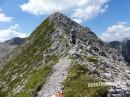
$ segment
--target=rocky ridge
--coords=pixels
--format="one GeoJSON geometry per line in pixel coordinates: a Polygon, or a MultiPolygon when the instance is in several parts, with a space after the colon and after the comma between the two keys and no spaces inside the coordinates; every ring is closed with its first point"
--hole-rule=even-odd
{"type": "MultiPolygon", "coordinates": [[[[51,47],[49,52],[53,51],[58,53],[60,54],[64,52],[64,54],[67,53],[67,56],[74,57],[73,63],[71,63],[71,65],[78,64],[87,65],[90,71],[94,74],[96,78],[100,78],[107,82],[115,83],[117,84],[110,84],[111,88],[110,91],[112,92],[108,95],[110,95],[110,97],[129,97],[130,92],[130,88],[128,85],[128,79],[130,76],[129,74],[130,70],[126,65],[126,63],[123,58],[122,56],[117,50],[113,49],[110,47],[96,36],[89,28],[85,27],[83,27],[75,22],[71,20],[66,16],[60,13],[56,13],[49,17],[50,22],[52,22],[54,23],[55,31],[53,34],[52,40],[55,41],[53,45],[55,45],[55,47],[51,47]],[[55,39],[62,36],[62,39],[66,38],[66,43],[68,43],[69,50],[66,51],[62,50],[65,46],[62,45],[64,45],[61,41],[59,44],[59,39],[57,40],[55,39]],[[91,62],[90,60],[86,60],[88,57],[88,59],[92,57],[94,57],[96,62],[91,62]],[[126,71],[127,68],[127,73],[126,71]]],[[[47,84],[45,84],[41,90],[41,91],[38,92],[41,94],[37,97],[51,97],[47,95],[43,95],[45,94],[44,92],[45,90],[47,94],[53,94],[57,91],[51,87],[47,84]],[[52,89],[51,93],[50,91],[49,93],[49,89],[52,89]],[[47,87],[48,85],[48,88],[45,87],[47,87]]],[[[53,74],[55,74],[55,70],[52,75],[46,80],[46,83],[50,82],[50,80],[49,79],[53,78],[53,74]]],[[[58,79],[58,75],[57,77],[56,75],[54,79],[58,79]]],[[[51,84],[57,84],[55,82],[53,83],[53,80],[51,84]]],[[[63,66],[67,64],[62,64],[63,66]]],[[[60,87],[60,82],[59,85],[60,87]]]]}
{"type": "Polygon", "coordinates": [[[39,26],[37,28],[26,41],[22,46],[18,54],[14,59],[9,61],[4,70],[0,72],[1,76],[6,76],[5,80],[0,79],[1,84],[0,85],[0,90],[2,91],[1,95],[6,92],[5,97],[30,97],[34,96],[41,97],[51,97],[56,91],[61,91],[63,86],[62,83],[68,75],[69,68],[74,65],[79,64],[85,66],[94,77],[95,78],[103,80],[105,82],[109,83],[110,88],[109,90],[108,97],[130,97],[130,87],[129,83],[130,73],[130,69],[125,62],[123,56],[119,52],[119,51],[110,47],[104,42],[97,37],[88,27],[84,27],[73,21],[68,17],[61,13],[57,12],[50,16],[39,26]],[[12,89],[10,91],[10,84],[12,89]],[[7,88],[3,88],[4,85],[7,88]],[[16,75],[21,75],[19,76],[16,75]]]}

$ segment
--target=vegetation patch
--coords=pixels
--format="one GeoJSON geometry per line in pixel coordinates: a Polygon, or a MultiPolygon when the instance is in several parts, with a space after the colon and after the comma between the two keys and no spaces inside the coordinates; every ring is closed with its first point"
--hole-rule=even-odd
{"type": "Polygon", "coordinates": [[[98,61],[97,58],[98,57],[90,56],[86,58],[88,59],[87,60],[90,62],[94,62],[94,63],[98,61]]]}
{"type": "Polygon", "coordinates": [[[46,78],[48,75],[48,73],[49,75],[52,70],[52,66],[57,62],[57,60],[53,60],[55,61],[52,61],[49,63],[42,67],[40,67],[42,68],[34,71],[33,71],[29,79],[28,80],[28,81],[25,85],[25,86],[21,92],[13,96],[14,97],[35,97],[35,95],[36,95],[38,90],[42,88],[41,87],[44,83],[46,78]]]}
{"type": "Polygon", "coordinates": [[[91,83],[97,83],[101,81],[101,80],[94,78],[90,73],[88,69],[84,66],[78,65],[74,65],[74,66],[70,68],[69,74],[67,78],[64,83],[64,97],[107,97],[108,89],[106,86],[92,87],[88,87],[88,84],[91,83]]]}

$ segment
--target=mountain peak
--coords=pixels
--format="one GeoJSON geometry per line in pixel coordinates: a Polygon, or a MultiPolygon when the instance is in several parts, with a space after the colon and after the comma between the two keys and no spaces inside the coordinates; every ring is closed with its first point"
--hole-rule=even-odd
{"type": "Polygon", "coordinates": [[[55,12],[51,15],[56,16],[60,16],[58,15],[64,16],[64,14],[60,12],[55,12]]]}
{"type": "Polygon", "coordinates": [[[67,24],[70,23],[75,22],[73,21],[68,17],[64,14],[59,12],[56,12],[51,15],[50,16],[49,18],[51,18],[49,19],[56,23],[61,23],[59,24],[63,23],[65,25],[66,22],[67,24]]]}
{"type": "MultiPolygon", "coordinates": [[[[0,95],[2,97],[17,97],[25,95],[27,97],[33,96],[40,97],[52,97],[54,93],[58,92],[63,90],[65,79],[63,78],[68,78],[69,72],[71,66],[78,66],[79,70],[83,76],[90,73],[90,77],[86,76],[84,80],[78,80],[78,82],[84,81],[81,87],[80,85],[81,90],[83,90],[88,86],[85,82],[91,77],[95,79],[92,79],[93,82],[97,82],[96,79],[102,79],[100,80],[109,82],[115,80],[115,81],[119,80],[124,82],[123,78],[124,79],[128,80],[128,75],[124,72],[127,68],[122,56],[116,50],[111,48],[105,43],[101,40],[88,28],[82,26],[75,22],[65,15],[59,12],[56,12],[48,17],[44,22],[39,25],[33,33],[26,40],[15,52],[13,57],[7,63],[3,68],[3,72],[0,72],[0,82],[3,84],[0,84],[0,91],[4,91],[0,95]],[[83,73],[81,72],[82,68],[77,65],[84,66],[83,73]]],[[[124,94],[124,89],[120,89],[120,87],[128,87],[123,84],[118,84],[111,86],[112,94],[118,93],[116,89],[118,89],[120,95],[124,94]]],[[[103,94],[99,91],[98,93],[93,91],[98,91],[94,89],[91,94],[103,94]]],[[[79,77],[79,73],[73,73],[78,74],[76,79],[79,78],[81,79],[81,74],[79,77]]],[[[89,95],[86,89],[83,95],[89,95]]],[[[73,78],[75,81],[75,76],[71,79],[74,83],[73,78]]],[[[74,97],[76,95],[70,95],[70,97],[74,97]]],[[[73,70],[77,72],[77,69],[73,70]]],[[[116,97],[115,95],[110,97],[116,97]]],[[[127,96],[119,96],[121,97],[125,97],[127,96]]],[[[100,97],[105,97],[104,96],[98,96],[100,97]]],[[[73,93],[73,91],[68,93],[73,93]]],[[[64,89],[66,89],[66,85],[65,87],[64,89]]],[[[96,97],[95,96],[90,97],[96,97]]]]}
{"type": "Polygon", "coordinates": [[[97,37],[95,33],[91,31],[89,27],[84,27],[79,24],[76,22],[72,20],[72,19],[65,15],[59,12],[57,12],[53,13],[49,18],[49,21],[54,24],[55,29],[59,29],[57,30],[61,29],[63,33],[64,31],[67,35],[71,35],[72,37],[72,33],[75,37],[75,38],[85,40],[83,39],[88,39],[89,41],[90,38],[93,39],[96,37],[97,37]]]}
{"type": "MultiPolygon", "coordinates": [[[[60,23],[58,24],[62,24],[64,26],[68,26],[66,25],[73,26],[72,29],[73,29],[77,26],[79,26],[83,28],[88,30],[89,32],[90,30],[90,28],[88,27],[84,27],[79,24],[72,19],[66,15],[60,12],[54,12],[53,14],[49,16],[50,21],[52,21],[57,24],[60,23]]],[[[58,26],[59,26],[60,25],[58,25],[58,26]]]]}

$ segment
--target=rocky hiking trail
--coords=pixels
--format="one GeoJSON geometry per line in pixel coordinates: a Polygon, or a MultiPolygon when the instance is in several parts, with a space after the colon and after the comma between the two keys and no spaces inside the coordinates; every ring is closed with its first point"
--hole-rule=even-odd
{"type": "MultiPolygon", "coordinates": [[[[95,79],[99,79],[104,82],[110,82],[110,87],[109,91],[111,95],[106,97],[130,97],[130,68],[125,61],[121,53],[117,50],[112,48],[106,43],[98,38],[94,32],[90,28],[82,26],[63,14],[58,12],[56,12],[48,17],[45,21],[40,24],[34,31],[26,40],[24,44],[19,47],[15,52],[19,52],[11,56],[15,57],[11,59],[7,63],[5,68],[0,72],[1,79],[0,80],[0,97],[20,97],[33,97],[31,96],[40,97],[51,97],[55,94],[62,91],[64,87],[63,88],[63,83],[67,77],[71,65],[82,65],[91,73],[87,75],[91,75],[95,79]],[[49,62],[50,60],[54,61],[51,65],[49,62]],[[48,69],[45,65],[49,65],[49,71],[48,69]],[[41,85],[45,78],[45,83],[41,85]],[[54,59],[55,55],[57,57],[55,61],[54,59]],[[45,66],[45,69],[40,67],[45,66]],[[47,72],[46,69],[47,68],[47,72]]],[[[85,92],[88,93],[97,94],[97,90],[96,92],[94,88],[91,92],[85,92]]],[[[69,96],[72,97],[77,96],[74,90],[73,96],[69,96]]],[[[82,93],[80,92],[78,87],[76,93],[79,92],[78,94],[82,93]]],[[[86,80],[90,77],[87,76],[86,80]]],[[[97,97],[95,96],[89,96],[92,97],[97,97]]],[[[66,93],[69,94],[71,93],[66,93]]],[[[78,85],[79,88],[79,84],[78,85]]]]}
{"type": "Polygon", "coordinates": [[[67,57],[63,58],[61,58],[58,63],[55,64],[53,68],[52,74],[47,78],[45,83],[41,89],[39,92],[38,90],[37,97],[52,97],[55,93],[59,91],[60,92],[61,92],[63,87],[62,84],[62,83],[66,77],[68,72],[68,68],[69,68],[71,64],[71,60],[67,57]]]}

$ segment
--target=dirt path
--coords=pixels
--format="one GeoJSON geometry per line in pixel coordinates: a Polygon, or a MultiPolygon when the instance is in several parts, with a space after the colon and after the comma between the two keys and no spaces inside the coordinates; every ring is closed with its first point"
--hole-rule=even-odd
{"type": "Polygon", "coordinates": [[[65,58],[61,58],[57,64],[55,65],[54,65],[53,69],[53,73],[48,77],[44,85],[40,91],[38,92],[38,96],[36,97],[52,97],[52,94],[53,96],[56,92],[61,91],[62,91],[62,84],[61,84],[64,80],[65,79],[68,72],[68,68],[69,68],[71,64],[71,60],[66,57],[65,58]]]}

